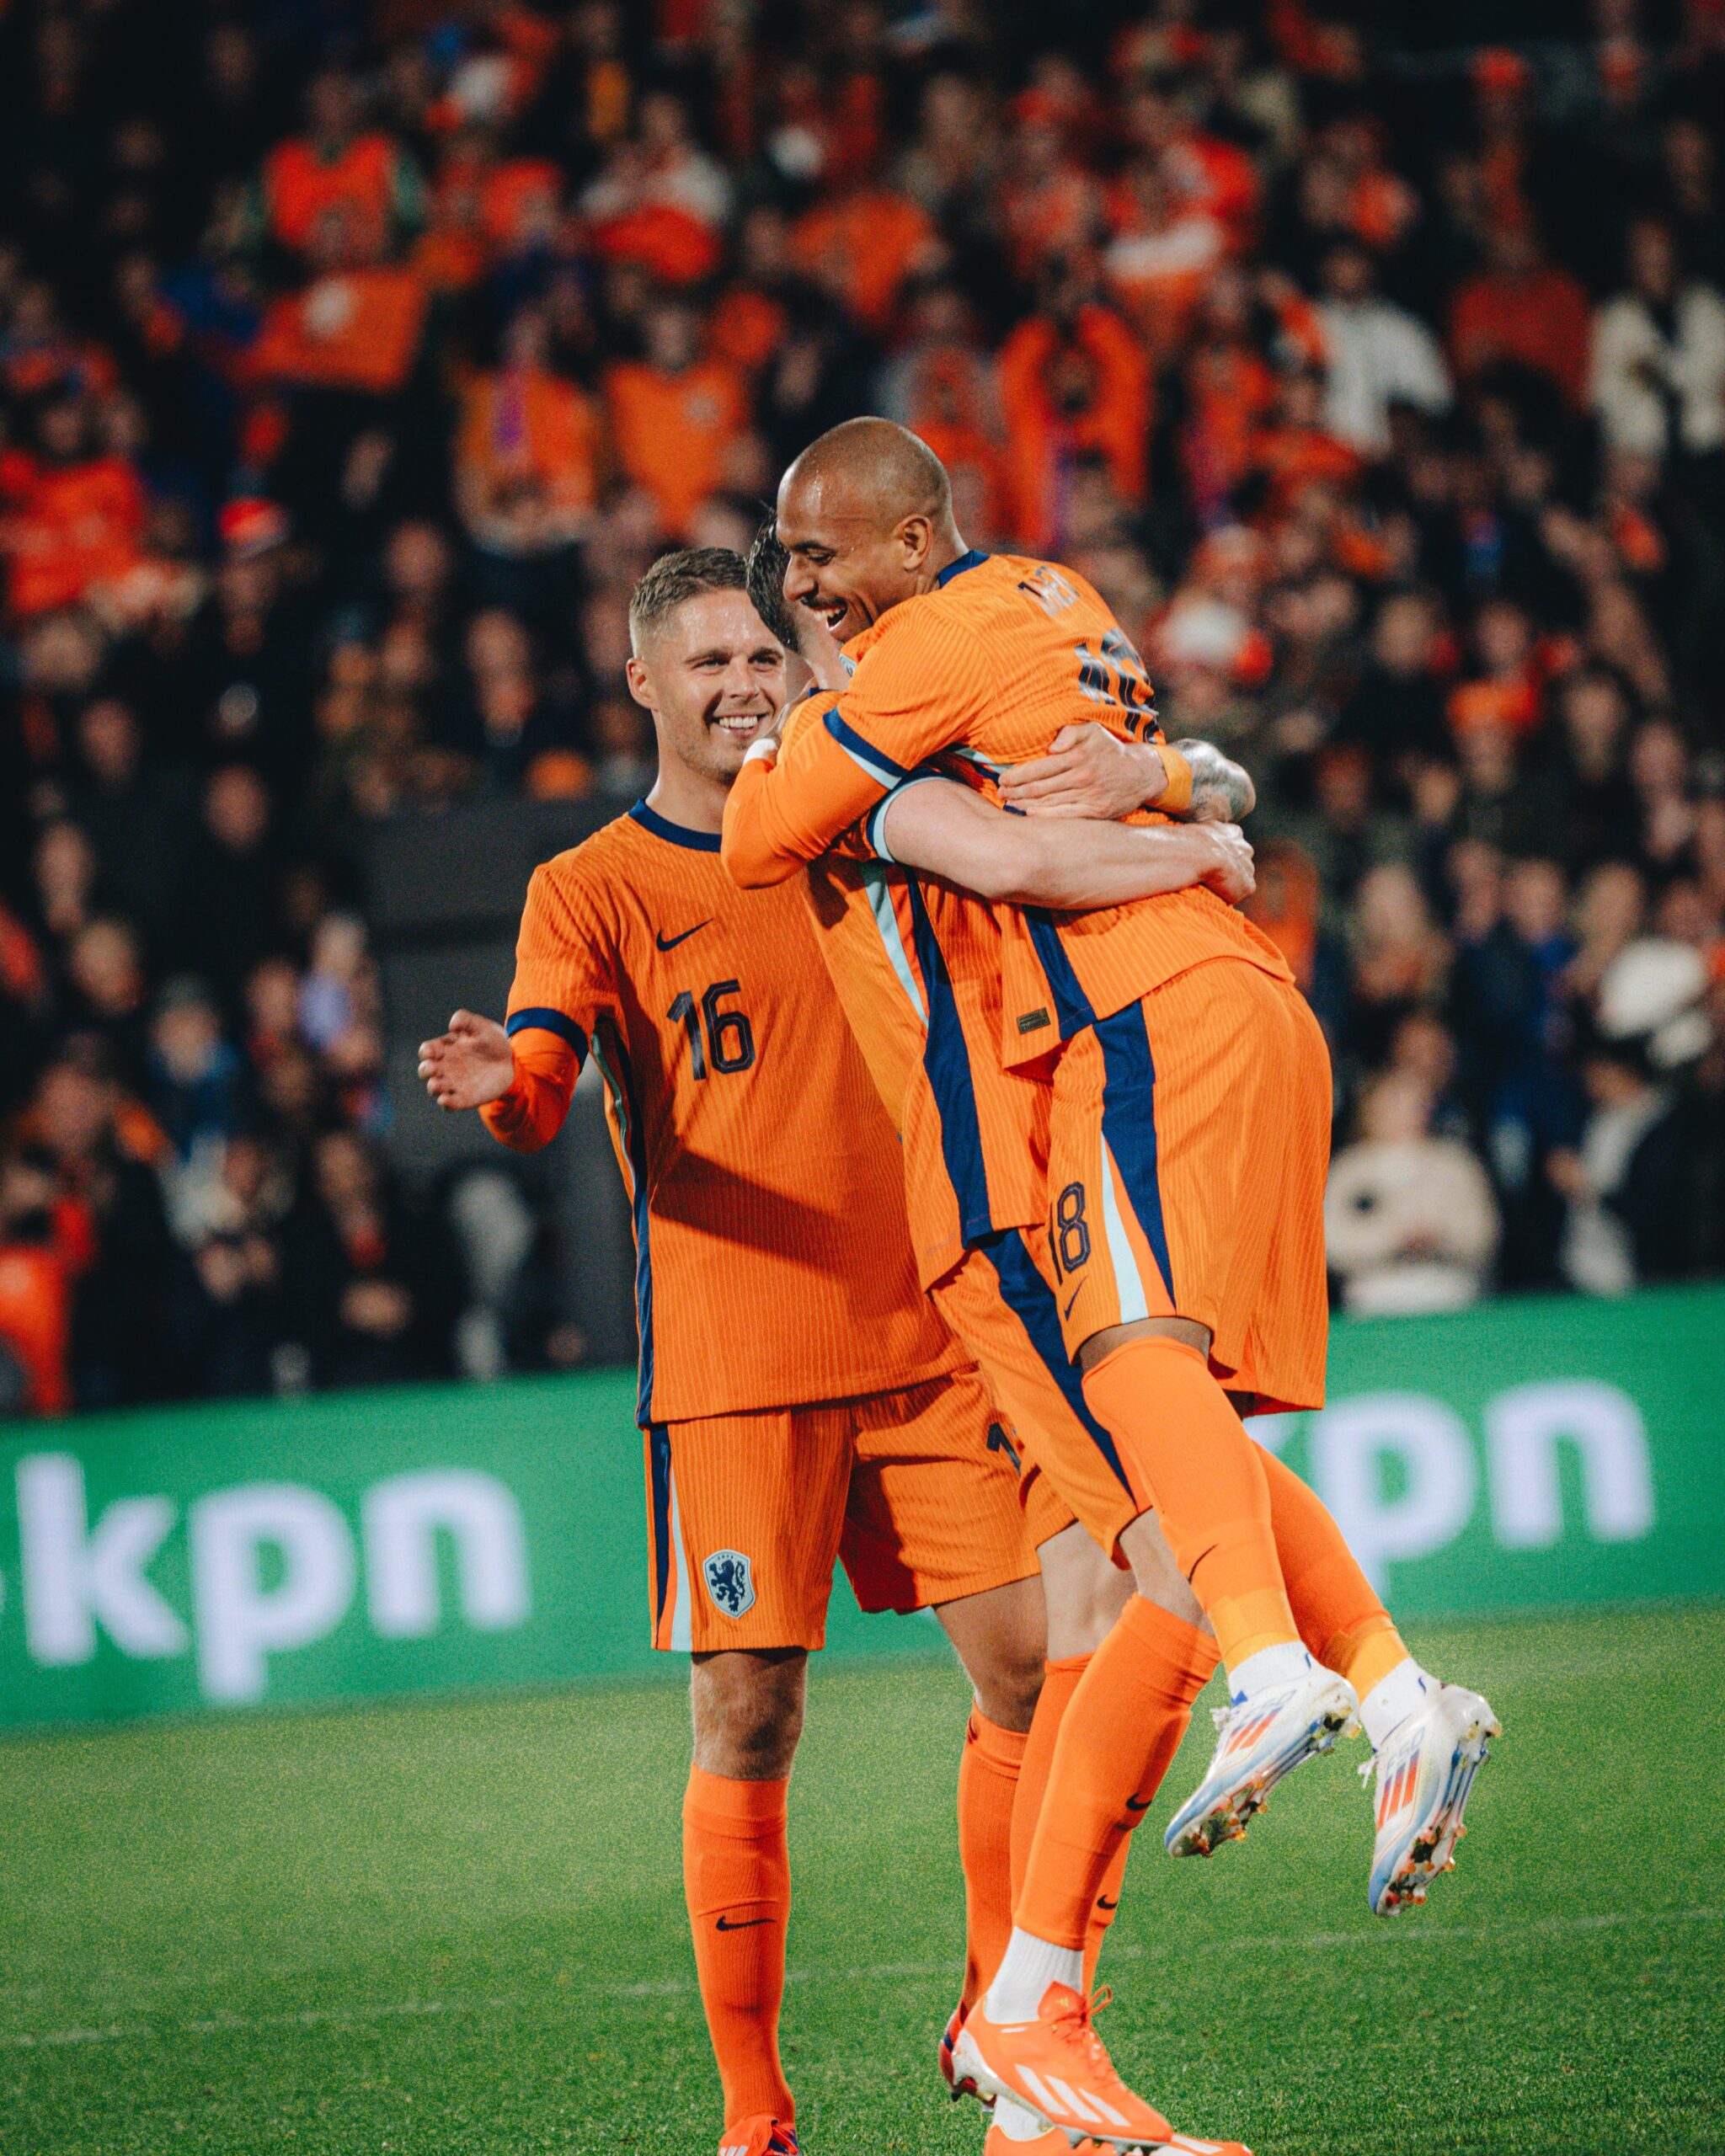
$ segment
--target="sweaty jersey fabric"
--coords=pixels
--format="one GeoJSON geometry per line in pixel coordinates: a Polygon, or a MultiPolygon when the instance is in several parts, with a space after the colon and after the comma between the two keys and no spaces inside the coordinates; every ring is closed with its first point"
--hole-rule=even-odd
{"type": "MultiPolygon", "coordinates": [[[[828,700],[770,771],[760,769],[727,809],[725,846],[746,881],[817,857],[912,773],[937,760],[985,786],[1001,768],[1044,755],[1062,725],[1094,721],[1129,739],[1158,739],[1151,686],[1139,657],[1101,597],[1074,571],[1025,557],[972,552],[948,567],[936,590],[897,605],[846,648],[857,667],[844,693],[828,700]]],[[[1284,958],[1240,913],[1209,889],[1199,887],[1088,912],[1056,915],[1038,909],[996,908],[1002,928],[1001,1058],[1009,1064],[1034,1060],[1097,1019],[1112,1015],[1188,968],[1220,956],[1242,959],[1282,979],[1290,979],[1284,958]]]]}
{"type": "Polygon", "coordinates": [[[964,1361],[920,1292],[906,1230],[897,1139],[835,997],[799,889],[740,890],[722,867],[718,836],[671,824],[644,804],[534,872],[523,916],[506,1022],[517,1053],[516,1086],[483,1113],[494,1135],[524,1150],[542,1144],[561,1123],[582,1059],[590,1050],[604,1078],[611,1138],[634,1210],[642,1425],[845,1399],[915,1385],[964,1361]]]}

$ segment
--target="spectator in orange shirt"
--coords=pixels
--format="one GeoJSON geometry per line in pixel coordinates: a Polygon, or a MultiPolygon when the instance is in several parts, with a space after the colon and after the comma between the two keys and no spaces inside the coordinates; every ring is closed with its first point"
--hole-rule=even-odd
{"type": "Polygon", "coordinates": [[[382,131],[361,131],[362,100],[357,83],[342,71],[332,68],[315,77],[308,88],[307,133],[280,143],[266,158],[259,180],[258,207],[264,229],[277,244],[296,253],[308,251],[320,221],[331,209],[340,210],[370,259],[382,256],[393,241],[419,227],[425,216],[424,184],[418,168],[401,147],[382,131]]]}
{"type": "Polygon", "coordinates": [[[757,379],[782,347],[790,321],[787,294],[795,277],[788,226],[782,211],[772,203],[754,205],[743,216],[737,236],[736,275],[717,297],[709,321],[709,348],[714,355],[734,365],[751,382],[757,379]]]}
{"type": "Polygon", "coordinates": [[[59,1198],[54,1158],[38,1148],[28,1148],[0,1159],[0,1417],[13,1414],[58,1415],[73,1405],[69,1361],[74,1280],[88,1252],[79,1253],[59,1198]]]}
{"type": "Polygon", "coordinates": [[[1258,211],[1258,182],[1251,158],[1242,148],[1197,126],[1178,100],[1155,81],[1140,81],[1124,103],[1124,125],[1128,141],[1136,153],[1158,163],[1183,215],[1204,217],[1225,227],[1236,244],[1247,237],[1258,211]]]}
{"type": "Polygon", "coordinates": [[[702,353],[699,318],[688,306],[665,300],[649,308],[643,322],[647,355],[642,360],[616,364],[607,372],[605,387],[617,457],[625,476],[653,499],[665,538],[679,538],[686,534],[696,510],[718,485],[727,450],[748,424],[741,379],[734,366],[702,353]]]}
{"type": "Polygon", "coordinates": [[[1263,485],[1265,509],[1274,516],[1285,513],[1312,482],[1351,483],[1363,469],[1359,452],[1329,432],[1324,424],[1326,385],[1316,373],[1301,370],[1282,378],[1272,419],[1252,435],[1248,452],[1249,468],[1263,485]]]}
{"type": "Polygon", "coordinates": [[[721,230],[731,210],[731,183],[724,168],[694,142],[682,99],[662,88],[642,97],[636,139],[616,147],[605,169],[581,196],[580,208],[592,223],[596,248],[605,259],[639,263],[667,283],[689,284],[709,274],[718,265],[721,230]]]}
{"type": "Polygon", "coordinates": [[[909,198],[887,188],[865,182],[830,200],[818,205],[798,221],[793,233],[793,249],[801,266],[826,290],[840,298],[855,320],[874,334],[883,334],[892,326],[901,290],[911,278],[937,270],[946,259],[941,241],[923,211],[909,198]]]}
{"type": "Polygon", "coordinates": [[[1465,737],[1479,728],[1503,728],[1519,740],[1535,732],[1542,721],[1544,678],[1530,625],[1522,608],[1505,600],[1494,599],[1482,606],[1475,620],[1472,637],[1481,670],[1456,685],[1448,701],[1448,718],[1457,735],[1465,737]]]}
{"type": "Polygon", "coordinates": [[[142,484],[129,461],[114,453],[93,455],[84,404],[77,398],[63,398],[46,407],[40,417],[35,454],[17,462],[11,480],[16,505],[0,526],[0,545],[8,559],[8,598],[13,615],[26,619],[73,605],[98,584],[115,582],[141,562],[148,510],[142,484]]]}
{"type": "Polygon", "coordinates": [[[1457,287],[1450,303],[1449,343],[1457,374],[1471,380],[1506,364],[1516,364],[1554,382],[1573,408],[1580,409],[1586,402],[1591,318],[1589,298],[1578,280],[1544,259],[1535,229],[1525,221],[1493,228],[1487,236],[1487,264],[1457,287]]]}
{"type": "Polygon", "coordinates": [[[489,556],[535,559],[565,551],[582,536],[590,522],[597,496],[601,447],[598,415],[586,394],[547,367],[546,323],[537,309],[524,308],[507,332],[502,365],[474,378],[465,393],[455,453],[457,501],[474,544],[489,556]]]}
{"type": "Polygon", "coordinates": [[[430,282],[458,288],[470,284],[493,264],[515,258],[532,257],[547,252],[557,237],[562,209],[563,177],[558,167],[544,158],[501,156],[494,129],[477,125],[465,129],[452,144],[440,171],[432,199],[431,224],[417,258],[430,282]]]}
{"type": "Polygon", "coordinates": [[[1046,96],[1028,92],[1015,106],[1015,125],[1003,163],[999,208],[1008,256],[1016,275],[1022,282],[1031,283],[1046,265],[1091,243],[1103,228],[1103,202],[1098,182],[1069,153],[1059,114],[1046,96]]]}
{"type": "Polygon", "coordinates": [[[1071,470],[1081,459],[1098,458],[1107,466],[1119,495],[1136,507],[1146,499],[1151,382],[1147,355],[1125,321],[1095,298],[1083,272],[1065,266],[1048,281],[1044,307],[1019,323],[1002,346],[998,364],[1001,399],[1007,422],[1014,526],[1022,544],[1038,553],[1058,552],[1065,531],[1065,501],[1071,470]]]}
{"type": "Polygon", "coordinates": [[[1109,282],[1154,355],[1168,355],[1183,344],[1190,317],[1228,251],[1228,235],[1221,222],[1204,208],[1185,203],[1169,184],[1166,163],[1146,154],[1135,159],[1109,192],[1107,214],[1114,234],[1103,258],[1109,282]]]}
{"type": "Polygon", "coordinates": [[[1382,124],[1366,114],[1351,114],[1331,122],[1320,138],[1320,152],[1339,176],[1343,188],[1342,222],[1346,231],[1380,257],[1393,253],[1410,232],[1419,214],[1418,195],[1386,163],[1387,145],[1382,124]]]}

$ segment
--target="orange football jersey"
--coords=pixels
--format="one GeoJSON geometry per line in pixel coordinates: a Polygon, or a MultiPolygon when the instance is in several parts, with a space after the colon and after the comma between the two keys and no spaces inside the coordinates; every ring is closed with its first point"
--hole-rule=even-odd
{"type": "Polygon", "coordinates": [[[718,837],[672,824],[644,803],[535,872],[528,891],[506,1021],[517,1052],[516,1086],[483,1113],[494,1135],[524,1148],[542,1144],[561,1121],[582,1059],[590,1050],[606,1082],[612,1140],[633,1207],[640,1356],[639,1421],[649,1424],[847,1398],[911,1385],[964,1361],[921,1294],[905,1223],[898,1139],[834,995],[802,892],[740,890],[721,866],[718,837]]]}
{"type": "MultiPolygon", "coordinates": [[[[930,1287],[952,1269],[968,1245],[999,1230],[1039,1224],[1044,1216],[1049,1093],[1046,1083],[1003,1065],[998,1052],[1001,1019],[1001,933],[988,902],[893,864],[879,833],[879,812],[807,868],[807,891],[836,990],[883,1100],[902,1138],[905,1201],[921,1279],[930,1287]]],[[[819,718],[820,705],[807,702],[792,712],[785,730],[785,754],[819,718]]],[[[739,783],[758,783],[759,764],[748,766],[739,783]]]]}
{"type": "MultiPolygon", "coordinates": [[[[933,759],[985,787],[1001,768],[1044,755],[1062,725],[1095,721],[1128,738],[1159,739],[1150,682],[1138,655],[1098,594],[1075,572],[1029,558],[972,551],[943,571],[937,590],[898,605],[846,648],[857,668],[845,692],[825,702],[818,724],[807,724],[771,771],[761,770],[727,809],[725,845],[740,877],[750,882],[820,854],[895,787],[933,759]]],[[[1188,968],[1217,956],[1240,958],[1286,979],[1283,957],[1240,913],[1205,888],[1195,888],[1086,913],[997,908],[1003,930],[1001,1058],[1011,1064],[1034,1059],[1094,1019],[1112,1015],[1188,968]]]]}

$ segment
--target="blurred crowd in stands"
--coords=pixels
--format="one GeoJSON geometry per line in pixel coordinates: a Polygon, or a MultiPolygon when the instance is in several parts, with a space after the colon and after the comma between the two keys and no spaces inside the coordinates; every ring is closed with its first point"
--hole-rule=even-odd
{"type": "MultiPolygon", "coordinates": [[[[1448,1307],[1501,1288],[1626,1289],[1725,1267],[1725,13],[1722,0],[1572,0],[1418,10],[1353,0],[1167,0],[1044,8],[959,0],[0,0],[0,1412],[365,1381],[499,1366],[499,1348],[462,1347],[478,1257],[446,1191],[391,1166],[380,1082],[385,1026],[362,909],[367,832],[478,797],[631,799],[651,779],[651,735],[621,686],[629,583],[669,543],[745,543],[785,461],[832,421],[879,409],[919,430],[950,465],[970,541],[1056,555],[1097,583],[1149,659],[1167,731],[1218,739],[1258,778],[1258,916],[1296,965],[1335,1053],[1338,1121],[1329,1227],[1339,1301],[1363,1310],[1448,1307]]],[[[566,1358],[579,1347],[548,1325],[509,1340],[502,1361],[566,1358]]]]}

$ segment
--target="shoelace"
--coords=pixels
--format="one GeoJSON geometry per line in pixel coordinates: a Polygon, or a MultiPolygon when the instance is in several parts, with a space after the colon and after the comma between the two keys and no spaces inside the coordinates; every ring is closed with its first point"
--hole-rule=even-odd
{"type": "Polygon", "coordinates": [[[1078,2044],[1092,2072],[1114,2078],[1113,2064],[1093,2025],[1093,2017],[1113,2002],[1112,1988],[1104,1986],[1088,1999],[1078,1995],[1076,2004],[1049,2018],[1051,2030],[1061,2041],[1078,2044]]]}

